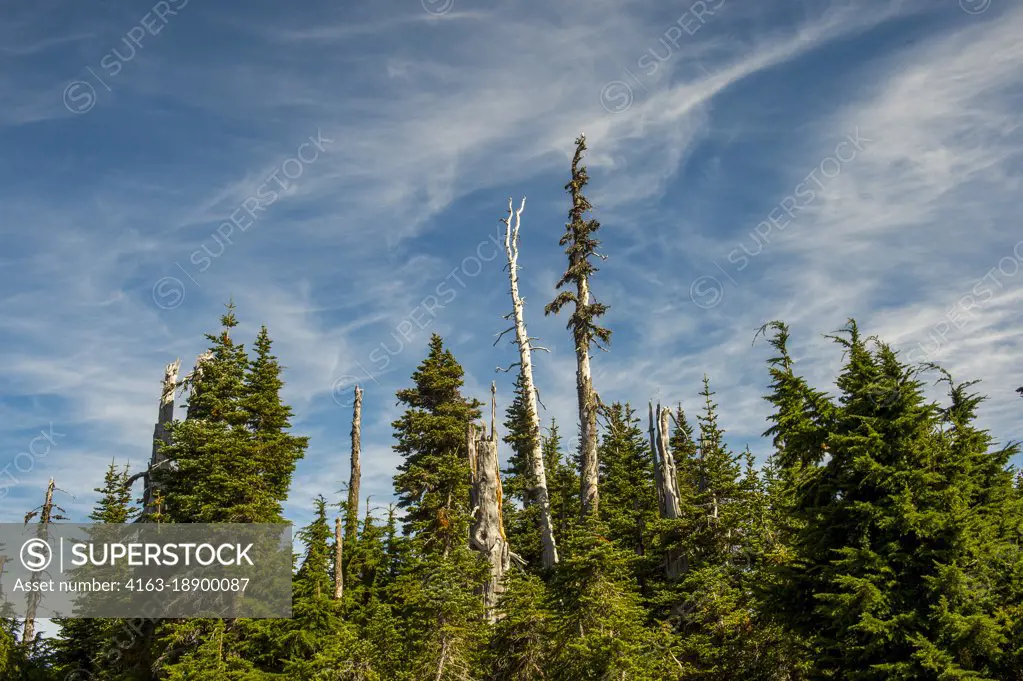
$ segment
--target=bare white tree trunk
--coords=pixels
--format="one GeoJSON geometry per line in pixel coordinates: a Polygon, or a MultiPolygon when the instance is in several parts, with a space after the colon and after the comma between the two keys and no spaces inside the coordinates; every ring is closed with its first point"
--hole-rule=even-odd
{"type": "Polygon", "coordinates": [[[504,530],[502,510],[503,496],[500,478],[496,432],[492,431],[488,438],[485,428],[478,436],[475,424],[470,423],[467,428],[467,442],[472,474],[471,499],[473,522],[470,533],[470,547],[484,555],[490,566],[490,579],[481,587],[488,620],[493,623],[498,619],[497,608],[498,600],[504,589],[504,577],[510,567],[511,555],[509,544],[504,530]]]}
{"type": "Polygon", "coordinates": [[[348,491],[348,509],[346,520],[345,537],[350,542],[355,540],[357,532],[359,499],[361,480],[361,420],[363,391],[357,385],[354,390],[354,398],[353,417],[351,433],[351,470],[348,491]]]}
{"type": "Polygon", "coordinates": [[[180,369],[180,358],[165,366],[165,375],[163,379],[157,422],[155,426],[152,452],[148,472],[145,478],[145,487],[143,495],[144,509],[144,515],[148,516],[158,511],[153,506],[153,501],[159,488],[153,480],[153,471],[165,465],[166,459],[161,450],[161,446],[169,444],[170,440],[168,425],[174,420],[175,396],[178,383],[178,373],[180,369]]]}
{"type": "Polygon", "coordinates": [[[540,435],[540,423],[531,357],[533,339],[528,336],[523,309],[524,303],[519,293],[518,278],[519,231],[525,203],[524,197],[518,210],[514,212],[511,199],[509,199],[509,214],[506,220],[505,245],[513,306],[514,327],[519,355],[520,372],[525,400],[526,415],[530,425],[530,442],[528,460],[530,479],[529,500],[538,506],[542,551],[542,565],[546,570],[558,563],[558,557],[540,435]]]}
{"type": "MultiPolygon", "coordinates": [[[[669,446],[669,426],[670,410],[658,404],[655,410],[651,402],[649,408],[649,431],[655,466],[655,480],[660,514],[663,518],[675,520],[681,518],[680,497],[676,462],[669,446]]],[[[676,549],[670,549],[666,558],[666,576],[673,581],[679,578],[685,569],[684,559],[676,549]]]]}

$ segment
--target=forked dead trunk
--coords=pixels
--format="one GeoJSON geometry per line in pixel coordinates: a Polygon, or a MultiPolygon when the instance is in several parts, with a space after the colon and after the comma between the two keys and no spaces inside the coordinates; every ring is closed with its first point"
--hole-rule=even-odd
{"type": "Polygon", "coordinates": [[[530,433],[528,456],[529,476],[529,501],[539,508],[539,526],[542,550],[542,565],[546,570],[558,563],[558,556],[540,434],[540,423],[532,365],[532,347],[524,319],[523,302],[519,292],[518,277],[519,230],[525,203],[524,197],[518,210],[513,212],[513,204],[509,199],[509,215],[506,221],[505,244],[513,309],[512,314],[519,357],[520,373],[525,402],[526,417],[529,423],[530,433]]]}

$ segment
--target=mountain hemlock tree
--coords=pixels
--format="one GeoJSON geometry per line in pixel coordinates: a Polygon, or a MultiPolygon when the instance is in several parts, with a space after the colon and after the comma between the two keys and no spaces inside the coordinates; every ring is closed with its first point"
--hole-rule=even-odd
{"type": "Polygon", "coordinates": [[[610,342],[611,331],[598,325],[595,321],[607,311],[609,306],[591,299],[590,276],[598,270],[592,263],[592,257],[603,257],[596,252],[600,242],[591,236],[601,227],[596,219],[584,219],[593,207],[583,193],[583,189],[588,182],[588,173],[580,164],[586,146],[584,133],[575,140],[576,148],[572,163],[572,178],[565,188],[573,198],[565,233],[558,243],[566,248],[568,267],[554,288],[560,289],[570,284],[575,284],[575,291],[563,290],[545,308],[545,315],[558,314],[565,305],[574,302],[574,310],[567,325],[573,334],[577,363],[577,392],[580,426],[580,484],[581,512],[583,516],[596,514],[599,506],[597,436],[598,397],[593,385],[590,363],[590,347],[595,344],[602,349],[610,342]]]}
{"type": "Polygon", "coordinates": [[[519,233],[525,202],[524,197],[518,210],[513,210],[513,201],[509,198],[509,215],[502,221],[506,224],[505,245],[513,310],[509,316],[514,320],[515,341],[519,354],[519,374],[525,430],[521,435],[525,441],[524,446],[526,450],[528,494],[529,503],[537,505],[542,554],[543,569],[551,569],[558,561],[558,557],[540,435],[540,421],[533,373],[532,356],[534,338],[529,337],[524,318],[524,302],[519,293],[518,278],[519,233]]]}
{"type": "Polygon", "coordinates": [[[1006,464],[1015,447],[989,451],[990,439],[971,425],[977,401],[960,386],[952,385],[952,406],[945,410],[924,401],[917,369],[905,366],[885,343],[863,337],[851,319],[841,334],[829,336],[844,348],[847,360],[837,381],[839,400],[822,409],[819,398],[779,371],[773,402],[779,406],[777,434],[798,451],[781,458],[797,491],[792,511],[800,521],[793,540],[796,559],[781,572],[783,589],[794,596],[780,601],[779,615],[814,649],[812,676],[856,680],[884,679],[971,679],[991,681],[1013,678],[1008,670],[1019,669],[1019,654],[1008,646],[1013,626],[1005,618],[1005,598],[1011,596],[1020,579],[996,577],[1008,546],[998,515],[1019,518],[1011,503],[1011,471],[1006,464]],[[799,398],[812,418],[797,418],[798,411],[785,408],[799,398]]]}

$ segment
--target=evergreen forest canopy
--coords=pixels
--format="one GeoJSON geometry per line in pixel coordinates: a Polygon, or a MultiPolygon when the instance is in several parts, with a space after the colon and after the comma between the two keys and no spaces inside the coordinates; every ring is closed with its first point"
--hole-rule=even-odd
{"type": "MultiPolygon", "coordinates": [[[[576,350],[579,450],[566,453],[559,423],[543,424],[535,392],[532,343],[517,283],[519,209],[509,204],[506,238],[514,342],[519,350],[514,399],[496,428],[487,402],[463,394],[463,368],[437,334],[406,388],[396,394],[403,413],[391,424],[400,464],[393,481],[397,504],[382,518],[359,506],[361,390],[354,394],[351,476],[347,499],[312,498],[313,520],[299,532],[303,550],[296,556],[292,619],[61,620],[55,640],[36,635],[32,613],[0,612],[0,679],[127,681],[315,680],[350,681],[664,681],[763,681],[836,680],[1020,681],[1023,673],[1023,477],[1009,464],[1019,445],[1002,445],[974,424],[983,397],[936,365],[908,366],[883,340],[863,335],[853,320],[830,337],[844,357],[834,395],[817,390],[799,375],[789,354],[787,326],[770,321],[755,336],[771,350],[765,373],[773,452],[763,466],[726,446],[711,380],[705,377],[700,405],[603,404],[590,373],[591,349],[610,345],[611,331],[598,325],[607,308],[592,296],[600,226],[586,197],[585,138],[578,138],[567,190],[572,203],[562,241],[568,265],[544,314],[564,316],[576,350]],[[923,386],[932,379],[948,387],[940,404],[924,399],[923,386]]],[[[169,366],[162,409],[142,505],[133,499],[131,472],[111,464],[90,520],[101,523],[150,522],[280,523],[293,472],[309,441],[291,432],[292,410],[281,401],[282,373],[265,326],[250,351],[231,335],[238,321],[230,304],[194,371],[181,381],[169,366]],[[177,389],[188,392],[185,419],[166,418],[177,389]]],[[[34,522],[57,522],[52,486],[34,522]]]]}

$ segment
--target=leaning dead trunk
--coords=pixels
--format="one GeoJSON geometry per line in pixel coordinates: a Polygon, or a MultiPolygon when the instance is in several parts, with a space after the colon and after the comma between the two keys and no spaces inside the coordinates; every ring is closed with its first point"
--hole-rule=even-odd
{"type": "MultiPolygon", "coordinates": [[[[649,431],[655,466],[655,480],[660,516],[666,519],[675,520],[681,518],[680,496],[676,463],[669,445],[669,424],[670,410],[658,404],[655,410],[651,402],[649,408],[649,431]]],[[[666,558],[666,577],[672,581],[677,580],[685,570],[684,559],[677,549],[670,549],[666,558]]]]}
{"type": "Polygon", "coordinates": [[[509,198],[509,215],[506,220],[505,247],[507,257],[513,310],[512,314],[519,356],[520,373],[525,402],[526,417],[529,423],[530,433],[528,460],[530,480],[529,498],[539,509],[539,520],[542,550],[542,565],[546,570],[558,563],[558,557],[540,435],[540,424],[531,358],[533,347],[525,325],[522,299],[519,292],[518,281],[519,230],[525,203],[524,197],[518,210],[513,212],[513,204],[509,198]]]}
{"type": "Polygon", "coordinates": [[[347,514],[346,518],[345,537],[347,541],[354,542],[357,533],[359,500],[361,477],[361,419],[363,390],[355,385],[354,392],[354,398],[353,417],[351,433],[351,468],[348,492],[347,514]]]}
{"type": "Polygon", "coordinates": [[[484,555],[490,566],[490,577],[481,589],[488,621],[493,622],[497,620],[497,606],[499,598],[504,589],[504,577],[510,566],[511,556],[503,525],[502,506],[502,490],[500,480],[496,433],[492,431],[488,438],[485,429],[478,436],[475,424],[469,424],[467,430],[467,443],[472,474],[471,501],[473,512],[473,522],[470,533],[470,547],[484,555]]]}
{"type": "Polygon", "coordinates": [[[178,383],[178,374],[180,367],[180,358],[165,366],[165,375],[163,381],[157,421],[155,426],[152,452],[148,472],[145,478],[145,486],[143,494],[144,512],[145,517],[151,515],[157,511],[153,504],[159,490],[157,485],[154,481],[153,471],[165,465],[166,459],[161,450],[163,446],[170,444],[170,437],[168,426],[174,418],[175,394],[178,383]]]}

